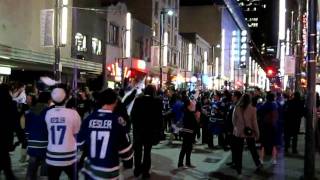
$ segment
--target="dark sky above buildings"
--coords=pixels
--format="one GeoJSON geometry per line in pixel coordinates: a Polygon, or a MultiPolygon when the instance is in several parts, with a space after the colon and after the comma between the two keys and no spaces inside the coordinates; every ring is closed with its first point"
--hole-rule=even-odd
{"type": "Polygon", "coordinates": [[[108,6],[112,4],[115,4],[119,2],[124,2],[127,0],[101,0],[102,6],[108,6]]]}
{"type": "Polygon", "coordinates": [[[214,3],[218,3],[218,4],[222,3],[222,0],[181,0],[180,3],[181,5],[186,6],[190,6],[205,5],[212,5],[214,3]]]}
{"type": "MultiPolygon", "coordinates": [[[[255,33],[259,36],[258,40],[261,37],[268,47],[269,46],[275,45],[276,33],[274,33],[277,28],[277,21],[275,18],[277,17],[275,13],[276,8],[275,0],[261,0],[268,3],[268,11],[263,13],[263,17],[260,17],[259,24],[259,30],[263,31],[258,33],[254,32],[252,33],[255,33]],[[270,26],[270,22],[274,22],[275,23],[271,23],[272,25],[270,26]],[[267,15],[268,16],[264,17],[266,13],[267,15]]],[[[180,5],[183,6],[197,6],[204,5],[223,4],[223,0],[180,0],[180,5]]],[[[112,4],[116,4],[118,2],[135,1],[133,0],[90,0],[91,2],[94,1],[100,2],[102,6],[108,6],[112,4]]],[[[288,4],[289,8],[291,10],[290,6],[295,3],[293,2],[288,4]]],[[[258,46],[262,44],[262,42],[257,42],[258,46]]],[[[88,2],[88,0],[76,0],[79,1],[83,1],[88,2]]],[[[254,38],[256,42],[257,37],[255,35],[254,38]]]]}
{"type": "MultiPolygon", "coordinates": [[[[180,0],[181,5],[188,6],[206,5],[209,5],[215,3],[220,3],[224,0],[180,0]]],[[[117,2],[130,1],[135,1],[133,0],[101,0],[102,4],[105,5],[116,4],[117,2]]]]}

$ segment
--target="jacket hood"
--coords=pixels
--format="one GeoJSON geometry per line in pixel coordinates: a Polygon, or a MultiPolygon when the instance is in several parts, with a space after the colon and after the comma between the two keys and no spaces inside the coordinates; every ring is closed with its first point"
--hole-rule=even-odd
{"type": "Polygon", "coordinates": [[[40,114],[46,106],[46,104],[44,103],[40,103],[36,104],[36,105],[31,107],[30,110],[32,112],[37,115],[41,115],[40,114]]]}

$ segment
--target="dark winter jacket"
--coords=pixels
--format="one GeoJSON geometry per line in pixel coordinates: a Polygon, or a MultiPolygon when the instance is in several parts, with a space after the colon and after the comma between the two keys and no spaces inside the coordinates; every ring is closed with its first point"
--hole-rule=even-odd
{"type": "Polygon", "coordinates": [[[301,121],[302,116],[303,117],[305,110],[303,101],[302,101],[299,99],[294,99],[287,101],[287,102],[284,107],[284,124],[285,132],[291,134],[295,134],[299,132],[300,125],[301,121]]]}
{"type": "Polygon", "coordinates": [[[28,141],[28,155],[35,157],[44,158],[46,157],[47,146],[48,142],[48,135],[47,128],[45,120],[46,111],[50,109],[50,108],[45,105],[47,104],[38,103],[38,104],[32,107],[27,111],[25,112],[26,126],[25,131],[28,141]]]}
{"type": "Polygon", "coordinates": [[[187,109],[186,111],[185,109],[183,120],[183,127],[181,131],[186,133],[195,134],[197,129],[198,124],[197,123],[194,112],[191,111],[187,109]]]}
{"type": "Polygon", "coordinates": [[[0,129],[0,140],[1,148],[3,148],[3,150],[8,151],[13,150],[14,146],[14,134],[15,132],[17,136],[20,143],[25,143],[25,136],[19,122],[19,114],[17,110],[17,106],[15,102],[11,100],[10,104],[0,105],[0,115],[1,113],[0,120],[1,124],[0,129]]]}
{"type": "Polygon", "coordinates": [[[120,99],[119,99],[116,106],[114,110],[114,113],[123,118],[125,122],[124,123],[126,124],[124,124],[126,128],[127,132],[129,132],[131,127],[130,117],[129,116],[127,110],[125,106],[121,101],[120,99]]]}
{"type": "Polygon", "coordinates": [[[160,99],[151,96],[145,95],[144,95],[137,98],[136,99],[133,106],[131,113],[131,121],[132,123],[134,140],[138,140],[144,143],[149,143],[156,144],[156,142],[160,140],[160,138],[162,127],[162,103],[160,99]]]}

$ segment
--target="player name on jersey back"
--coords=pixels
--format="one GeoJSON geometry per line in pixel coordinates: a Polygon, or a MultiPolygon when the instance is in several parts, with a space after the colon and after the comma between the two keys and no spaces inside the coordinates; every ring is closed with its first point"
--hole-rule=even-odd
{"type": "Polygon", "coordinates": [[[76,162],[77,150],[77,142],[75,137],[78,133],[80,129],[81,121],[79,114],[75,110],[69,109],[62,107],[56,107],[47,111],[45,119],[46,121],[48,133],[48,144],[46,156],[46,160],[47,164],[55,166],[68,166],[76,162]]]}
{"type": "Polygon", "coordinates": [[[52,117],[51,119],[50,117],[50,122],[53,123],[65,123],[65,117],[52,117]]]}
{"type": "Polygon", "coordinates": [[[112,129],[112,120],[105,120],[93,119],[89,121],[89,128],[104,129],[110,129],[108,130],[112,129]]]}

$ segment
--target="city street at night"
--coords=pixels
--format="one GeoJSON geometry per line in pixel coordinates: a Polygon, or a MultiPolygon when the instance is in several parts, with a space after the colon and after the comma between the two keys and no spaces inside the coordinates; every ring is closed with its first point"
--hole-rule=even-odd
{"type": "Polygon", "coordinates": [[[320,0],[26,0],[0,0],[0,180],[203,180],[320,180],[320,0]]]}

